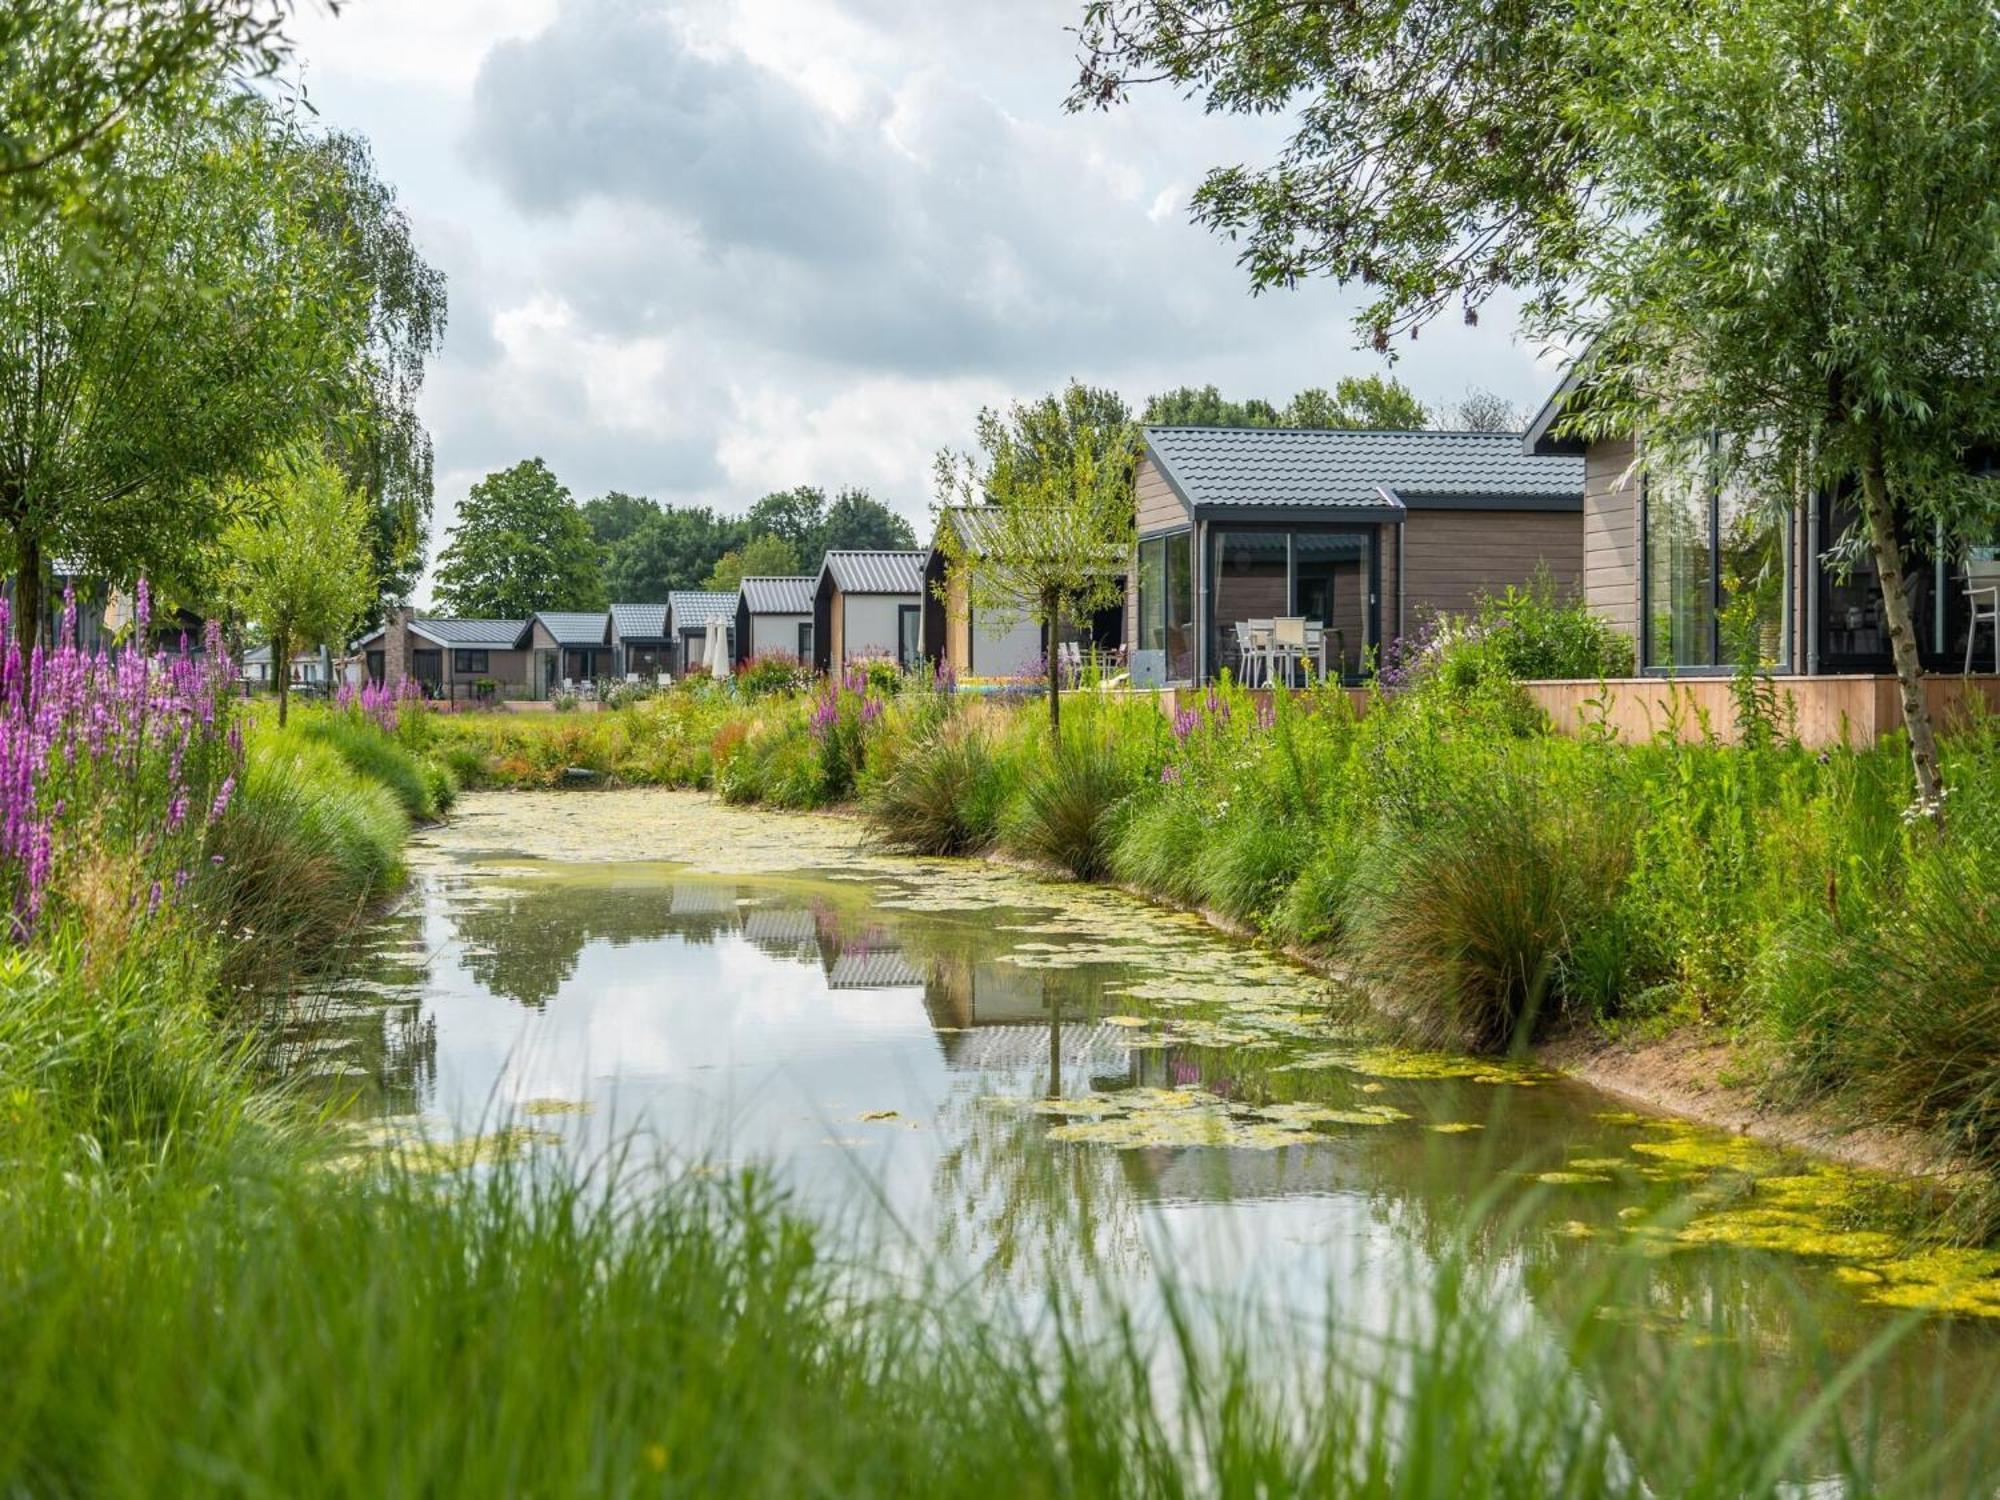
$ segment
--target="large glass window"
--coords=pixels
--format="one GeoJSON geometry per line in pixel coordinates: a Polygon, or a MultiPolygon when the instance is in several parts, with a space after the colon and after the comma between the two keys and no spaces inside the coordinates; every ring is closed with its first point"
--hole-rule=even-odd
{"type": "Polygon", "coordinates": [[[1167,679],[1171,681],[1192,681],[1195,670],[1194,572],[1191,532],[1183,532],[1140,542],[1139,552],[1137,650],[1164,652],[1167,679]]]}
{"type": "Polygon", "coordinates": [[[1791,555],[1789,513],[1740,483],[1719,484],[1705,474],[1648,476],[1645,511],[1644,556],[1646,594],[1645,665],[1655,670],[1720,668],[1747,662],[1767,668],[1791,664],[1791,555]]]}
{"type": "Polygon", "coordinates": [[[1300,531],[1219,531],[1214,534],[1211,581],[1212,613],[1210,643],[1210,670],[1242,674],[1244,643],[1276,616],[1299,616],[1323,632],[1326,672],[1352,678],[1362,671],[1374,633],[1372,598],[1372,528],[1345,527],[1300,531]]]}

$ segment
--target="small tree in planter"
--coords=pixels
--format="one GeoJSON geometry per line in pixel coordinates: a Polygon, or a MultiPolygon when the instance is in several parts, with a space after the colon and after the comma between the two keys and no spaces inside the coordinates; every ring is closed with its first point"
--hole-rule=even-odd
{"type": "Polygon", "coordinates": [[[976,424],[981,456],[943,450],[936,462],[941,541],[950,581],[962,581],[967,603],[1002,617],[1026,615],[1038,622],[1045,646],[1051,735],[1060,738],[1060,635],[1062,622],[1118,602],[1122,595],[1120,575],[1134,548],[1132,481],[1138,446],[1137,430],[1118,397],[1071,382],[1063,391],[1002,413],[984,408],[976,424]]]}

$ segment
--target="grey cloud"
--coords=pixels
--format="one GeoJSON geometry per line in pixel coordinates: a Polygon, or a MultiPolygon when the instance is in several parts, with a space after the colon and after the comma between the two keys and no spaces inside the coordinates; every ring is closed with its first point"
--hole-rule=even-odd
{"type": "Polygon", "coordinates": [[[559,214],[596,195],[631,197],[667,209],[718,248],[749,248],[791,255],[847,257],[878,250],[881,225],[865,208],[880,193],[808,104],[774,78],[738,58],[711,59],[686,51],[659,10],[623,0],[570,5],[556,23],[534,38],[503,43],[492,50],[480,70],[473,101],[472,160],[493,174],[520,208],[534,213],[559,214]]]}
{"type": "Polygon", "coordinates": [[[1235,338],[1228,313],[1243,292],[1227,250],[1185,225],[1152,223],[1146,207],[1087,178],[1082,147],[1101,122],[1065,119],[1051,97],[1044,117],[1024,123],[954,78],[944,61],[899,80],[897,112],[837,124],[751,62],[691,55],[665,21],[628,0],[576,0],[540,35],[494,49],[475,89],[471,155],[525,212],[588,214],[610,232],[577,237],[563,253],[565,296],[598,328],[623,331],[695,327],[771,350],[867,369],[944,375],[1077,364],[1115,343],[1125,356],[1152,349],[1200,355],[1235,338]]]}

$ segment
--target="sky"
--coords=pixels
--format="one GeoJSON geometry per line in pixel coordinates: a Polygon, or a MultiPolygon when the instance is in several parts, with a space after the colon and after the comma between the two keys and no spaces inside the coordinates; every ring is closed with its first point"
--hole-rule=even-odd
{"type": "MultiPolygon", "coordinates": [[[[1267,160],[1284,123],[1216,117],[1162,89],[1108,113],[1066,114],[1078,0],[346,0],[337,15],[308,6],[294,22],[298,80],[326,125],[367,135],[430,260],[449,277],[450,325],[421,402],[438,453],[434,555],[468,487],[486,473],[540,455],[581,500],[614,489],[739,513],[762,493],[799,484],[864,487],[927,530],[934,454],[969,443],[978,408],[1045,393],[1072,378],[1121,390],[1137,409],[1149,394],[1185,383],[1283,403],[1297,389],[1389,369],[1353,332],[1358,295],[1324,283],[1252,297],[1232,244],[1189,221],[1188,198],[1209,166],[1267,160]]],[[[1450,404],[1480,386],[1532,409],[1554,381],[1553,362],[1517,341],[1510,310],[1492,305],[1476,328],[1443,320],[1400,349],[1393,371],[1430,404],[1450,404]]]]}

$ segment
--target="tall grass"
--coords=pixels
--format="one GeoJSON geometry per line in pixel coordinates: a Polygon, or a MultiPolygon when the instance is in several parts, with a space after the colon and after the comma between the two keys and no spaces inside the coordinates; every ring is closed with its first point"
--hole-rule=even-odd
{"type": "Polygon", "coordinates": [[[381,784],[394,795],[410,819],[431,821],[448,812],[457,793],[457,784],[449,769],[418,753],[396,735],[386,732],[366,717],[336,712],[310,712],[299,715],[298,734],[327,744],[358,776],[381,784]]]}
{"type": "Polygon", "coordinates": [[[1699,1359],[1695,1343],[1636,1337],[1596,1315],[1609,1285],[1581,1289],[1571,1320],[1538,1337],[1507,1325],[1450,1246],[1384,1338],[1352,1326],[1304,1327],[1171,1291],[1161,1312],[1114,1304],[1094,1318],[1060,1288],[1040,1318],[1016,1319],[942,1279],[911,1286],[869,1269],[879,1259],[796,1218],[753,1176],[638,1193],[504,1160],[481,1176],[432,1180],[396,1169],[352,1179],[237,1150],[226,1173],[158,1172],[119,1192],[78,1194],[55,1174],[16,1176],[0,1204],[0,1334],[10,1354],[0,1392],[0,1489],[27,1494],[550,1495],[886,1495],[1771,1496],[1815,1490],[1876,1495],[1976,1494],[1993,1479],[1992,1392],[1906,1392],[1904,1409],[1840,1390],[1868,1366],[1822,1368],[1808,1349],[1773,1365],[1760,1392],[1744,1363],[1699,1359]],[[1910,1418],[1925,1440],[1912,1451],[1874,1440],[1875,1423],[1910,1418]]]}
{"type": "Polygon", "coordinates": [[[326,968],[338,959],[342,942],[363,916],[401,881],[411,814],[396,785],[407,787],[411,758],[372,724],[354,722],[331,734],[309,716],[300,716],[284,730],[263,724],[249,737],[239,791],[208,836],[211,864],[202,887],[204,901],[228,939],[222,951],[222,974],[229,986],[270,985],[300,972],[326,968]],[[381,754],[355,753],[370,738],[389,746],[381,754]],[[385,765],[392,768],[389,781],[376,774],[385,765]]]}

